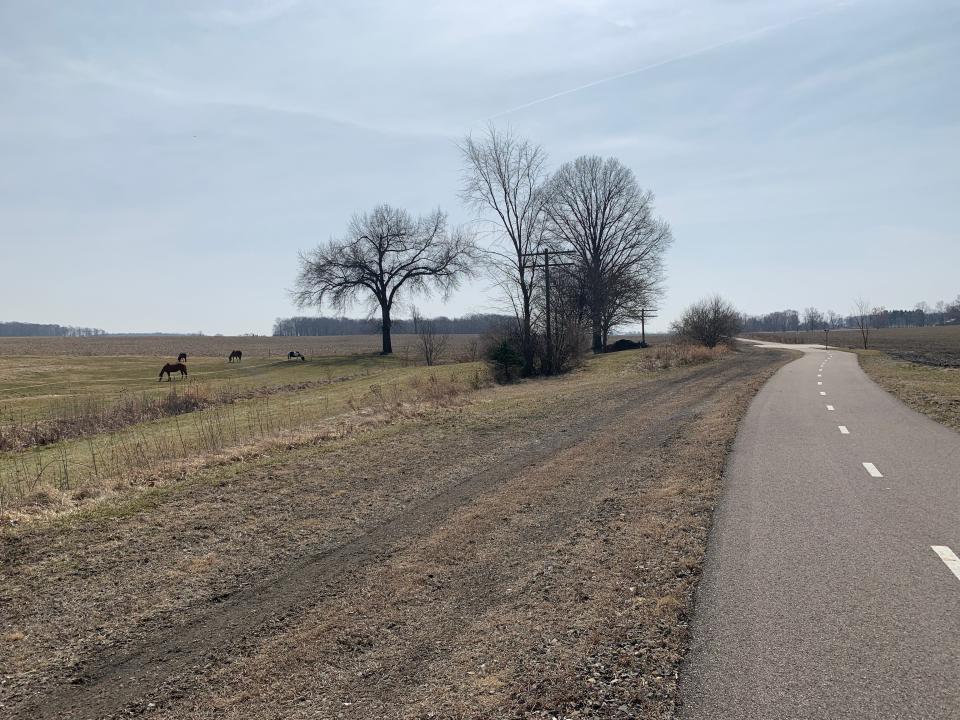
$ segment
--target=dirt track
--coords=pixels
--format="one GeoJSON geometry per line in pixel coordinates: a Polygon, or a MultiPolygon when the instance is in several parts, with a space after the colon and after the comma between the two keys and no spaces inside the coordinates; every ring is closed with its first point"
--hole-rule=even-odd
{"type": "Polygon", "coordinates": [[[493,391],[487,401],[421,421],[402,423],[319,450],[315,447],[227,472],[214,481],[189,485],[128,515],[3,539],[4,589],[0,602],[25,640],[4,645],[0,702],[11,718],[98,718],[143,713],[164,717],[327,718],[669,716],[675,704],[675,669],[685,644],[685,610],[702,558],[703,542],[725,453],[745,404],[783,355],[756,350],[650,380],[630,372],[559,379],[493,391]]]}

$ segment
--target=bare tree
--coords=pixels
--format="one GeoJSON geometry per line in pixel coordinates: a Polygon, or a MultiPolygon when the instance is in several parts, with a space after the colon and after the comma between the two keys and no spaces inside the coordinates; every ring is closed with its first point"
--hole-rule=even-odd
{"type": "Polygon", "coordinates": [[[662,273],[658,270],[641,277],[635,275],[622,278],[619,285],[613,287],[605,304],[602,316],[602,346],[608,345],[608,336],[613,328],[649,319],[652,313],[657,310],[662,293],[662,273]]]}
{"type": "Polygon", "coordinates": [[[719,342],[732,340],[740,328],[740,315],[733,305],[718,295],[714,295],[697,302],[687,308],[679,320],[674,322],[671,329],[679,338],[699,343],[708,347],[715,347],[719,342]]]}
{"type": "Polygon", "coordinates": [[[861,334],[864,349],[868,348],[871,320],[871,308],[869,302],[859,297],[854,304],[854,310],[852,317],[855,325],[861,334]]]}
{"type": "Polygon", "coordinates": [[[427,366],[432,366],[438,363],[445,355],[449,341],[449,334],[438,329],[435,322],[423,317],[417,309],[413,306],[411,315],[414,329],[422,355],[427,366]]]}
{"type": "Polygon", "coordinates": [[[540,266],[537,252],[542,248],[544,237],[544,185],[546,156],[542,148],[514,135],[511,129],[499,130],[491,124],[482,138],[466,137],[460,147],[465,166],[461,196],[465,201],[484,214],[493,225],[498,240],[488,251],[488,257],[500,287],[504,290],[517,318],[520,333],[524,375],[533,374],[534,346],[532,333],[534,298],[540,266]]]}
{"type": "Polygon", "coordinates": [[[870,312],[870,317],[871,323],[874,329],[878,330],[888,324],[888,310],[883,306],[875,306],[870,312]]]}
{"type": "Polygon", "coordinates": [[[446,214],[439,210],[417,218],[402,209],[383,204],[366,213],[355,215],[350,222],[347,233],[341,240],[334,239],[300,256],[300,266],[294,297],[299,306],[329,306],[342,311],[362,297],[374,308],[380,308],[383,355],[392,353],[391,330],[391,311],[401,289],[408,293],[428,294],[436,288],[446,296],[456,287],[463,276],[470,274],[475,251],[472,241],[460,228],[448,232],[446,214]]]}
{"type": "Polygon", "coordinates": [[[573,251],[584,280],[591,324],[593,352],[602,352],[605,332],[620,312],[611,310],[611,306],[618,306],[620,310],[634,308],[637,298],[622,297],[636,292],[662,274],[662,257],[672,241],[670,226],[653,215],[653,194],[640,188],[631,170],[614,158],[603,159],[597,156],[584,156],[562,165],[551,180],[546,207],[551,242],[573,251]]]}
{"type": "MultiPolygon", "coordinates": [[[[538,292],[536,307],[541,321],[537,325],[544,341],[540,347],[543,371],[547,374],[566,371],[578,362],[586,349],[584,337],[589,325],[586,309],[584,284],[577,265],[551,265],[550,280],[550,341],[546,343],[546,291],[538,292]]],[[[540,279],[544,285],[547,279],[543,275],[540,279]]]]}
{"type": "Polygon", "coordinates": [[[935,305],[935,312],[937,316],[936,324],[943,324],[945,319],[946,305],[943,300],[938,300],[935,305]]]}
{"type": "Polygon", "coordinates": [[[960,321],[960,294],[958,294],[956,298],[951,302],[945,305],[945,309],[944,314],[947,320],[956,321],[960,321]]]}
{"type": "Polygon", "coordinates": [[[803,313],[804,319],[804,324],[807,330],[812,331],[822,329],[824,322],[824,316],[816,307],[809,307],[804,309],[803,313]]]}

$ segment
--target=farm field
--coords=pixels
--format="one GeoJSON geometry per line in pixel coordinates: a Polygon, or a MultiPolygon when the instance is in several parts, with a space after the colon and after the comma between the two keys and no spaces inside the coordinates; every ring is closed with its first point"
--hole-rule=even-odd
{"type": "MultiPolygon", "coordinates": [[[[320,356],[341,356],[359,354],[376,354],[381,348],[381,335],[362,335],[286,337],[260,336],[109,336],[87,337],[0,337],[0,357],[49,357],[53,356],[90,357],[119,356],[148,357],[160,362],[173,361],[180,352],[188,353],[189,359],[200,358],[225,360],[232,350],[239,349],[243,352],[245,363],[247,358],[264,359],[284,359],[289,351],[299,351],[309,358],[320,356]]],[[[481,336],[466,334],[450,335],[450,355],[455,358],[474,351],[474,346],[481,336]]],[[[416,336],[411,334],[396,334],[392,337],[396,356],[415,355],[416,336]]]]}
{"type": "MultiPolygon", "coordinates": [[[[789,358],[785,353],[761,350],[697,352],[664,346],[592,358],[570,375],[500,387],[485,383],[479,363],[428,368],[376,357],[341,358],[335,370],[346,378],[327,383],[324,364],[263,365],[246,379],[249,388],[321,382],[268,395],[278,427],[237,443],[225,428],[224,445],[150,462],[113,479],[86,475],[87,498],[52,486],[44,508],[18,506],[0,533],[3,622],[0,639],[0,704],[7,717],[117,717],[144,712],[163,718],[450,717],[669,717],[676,706],[676,672],[686,644],[685,626],[723,465],[745,406],[764,380],[789,358]]],[[[134,426],[146,447],[177,436],[169,418],[134,426]]],[[[53,446],[77,446],[77,465],[90,438],[53,446]]],[[[259,401],[248,397],[220,406],[238,408],[259,401]]]]}
{"type": "MultiPolygon", "coordinates": [[[[871,329],[869,339],[869,349],[863,350],[859,330],[835,330],[830,332],[830,345],[857,353],[860,365],[869,376],[882,387],[909,406],[960,432],[960,326],[935,326],[931,327],[871,329]]],[[[822,343],[825,335],[821,332],[801,332],[797,333],[746,333],[745,337],[791,343],[822,343]]]]}
{"type": "MultiPolygon", "coordinates": [[[[960,326],[930,326],[922,327],[870,329],[869,349],[882,351],[896,358],[934,365],[960,367],[960,326]]],[[[802,331],[798,332],[773,332],[743,333],[744,337],[783,343],[823,343],[825,337],[823,331],[802,331]]],[[[860,331],[855,329],[830,330],[829,342],[831,346],[847,349],[864,349],[860,331]]]]}

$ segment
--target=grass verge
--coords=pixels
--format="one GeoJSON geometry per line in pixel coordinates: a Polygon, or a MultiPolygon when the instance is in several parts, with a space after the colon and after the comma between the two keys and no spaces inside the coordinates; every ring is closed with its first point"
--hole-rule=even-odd
{"type": "Polygon", "coordinates": [[[955,430],[960,431],[960,367],[941,367],[898,359],[878,350],[856,350],[861,367],[878,384],[910,407],[955,430]]]}

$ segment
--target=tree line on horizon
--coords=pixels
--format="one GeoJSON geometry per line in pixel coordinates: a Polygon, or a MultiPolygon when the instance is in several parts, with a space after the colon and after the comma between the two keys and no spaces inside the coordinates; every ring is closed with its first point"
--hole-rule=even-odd
{"type": "MultiPolygon", "coordinates": [[[[381,330],[380,321],[370,318],[358,318],[323,316],[316,317],[304,316],[287,318],[277,318],[273,326],[272,335],[285,337],[358,335],[377,334],[381,330]]],[[[483,334],[500,328],[512,320],[512,316],[490,313],[475,313],[457,318],[441,316],[428,319],[435,331],[442,334],[483,334]]],[[[392,319],[392,332],[400,334],[412,334],[417,332],[417,319],[392,319]]]]}
{"type": "Polygon", "coordinates": [[[883,306],[874,306],[864,300],[858,300],[853,313],[843,316],[831,310],[823,312],[814,307],[807,307],[801,312],[790,308],[761,315],[741,314],[740,319],[741,330],[747,332],[783,332],[807,330],[860,329],[863,324],[868,324],[872,329],[925,326],[951,324],[960,322],[960,294],[952,302],[938,301],[932,306],[925,302],[920,302],[912,309],[888,309],[883,306]]]}
{"type": "Polygon", "coordinates": [[[66,326],[55,324],[46,324],[9,321],[0,323],[0,337],[89,337],[106,335],[105,331],[97,328],[66,326]]]}
{"type": "Polygon", "coordinates": [[[352,217],[344,234],[300,255],[294,298],[299,306],[343,311],[357,303],[365,303],[379,318],[383,354],[392,353],[391,334],[397,327],[392,313],[402,298],[439,292],[445,299],[465,279],[482,271],[490,277],[512,319],[512,331],[500,344],[501,353],[515,353],[524,376],[563,370],[587,343],[594,352],[602,352],[612,328],[639,321],[657,307],[664,278],[663,257],[673,240],[670,226],[654,214],[654,195],[640,186],[633,172],[617,159],[585,155],[563,164],[550,172],[543,147],[491,124],[481,137],[466,136],[459,146],[463,168],[460,198],[479,215],[472,225],[449,228],[447,214],[439,208],[420,217],[384,203],[352,217]]]}

